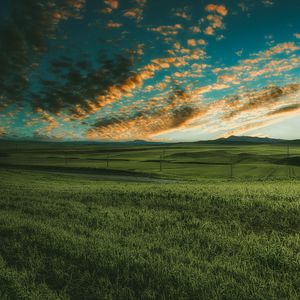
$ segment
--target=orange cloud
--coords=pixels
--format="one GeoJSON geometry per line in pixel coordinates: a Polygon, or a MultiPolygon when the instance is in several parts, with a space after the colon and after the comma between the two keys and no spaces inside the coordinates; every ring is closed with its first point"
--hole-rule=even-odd
{"type": "Polygon", "coordinates": [[[119,28],[123,26],[123,24],[115,22],[114,22],[110,20],[106,25],[107,28],[119,28]]]}
{"type": "Polygon", "coordinates": [[[117,0],[105,0],[104,3],[112,9],[117,9],[119,6],[119,1],[117,0]]]}
{"type": "Polygon", "coordinates": [[[265,120],[261,121],[257,121],[251,122],[250,123],[239,126],[236,126],[238,127],[234,129],[229,131],[222,135],[225,138],[230,136],[239,134],[243,133],[252,129],[255,129],[263,127],[270,124],[273,121],[269,120],[265,120]]]}
{"type": "MultiPolygon", "coordinates": [[[[228,113],[225,113],[223,118],[228,120],[239,115],[239,114],[263,108],[264,109],[268,108],[269,109],[276,108],[277,106],[282,104],[281,100],[285,100],[287,96],[291,96],[296,93],[300,92],[300,85],[295,84],[291,84],[281,88],[279,87],[272,87],[266,88],[258,92],[254,92],[240,95],[234,98],[230,97],[226,99],[227,105],[228,103],[230,109],[228,113]]],[[[291,100],[288,98],[289,102],[291,100]]]]}
{"type": "Polygon", "coordinates": [[[201,31],[201,29],[197,26],[193,26],[189,27],[189,30],[194,33],[200,33],[201,31]]]}
{"type": "Polygon", "coordinates": [[[214,35],[214,31],[213,27],[209,26],[205,29],[204,33],[207,35],[214,35]]]}
{"type": "Polygon", "coordinates": [[[66,20],[70,18],[77,18],[77,19],[81,17],[79,13],[80,13],[80,11],[85,4],[87,2],[84,0],[67,0],[66,3],[68,6],[68,8],[64,7],[65,8],[61,8],[58,11],[59,7],[53,6],[54,9],[51,14],[53,22],[56,26],[61,20],[66,20]]]}
{"type": "MultiPolygon", "coordinates": [[[[210,12],[206,18],[207,19],[209,24],[208,25],[203,32],[207,35],[214,35],[216,29],[224,29],[225,27],[224,23],[223,22],[223,17],[225,17],[228,13],[226,8],[224,5],[220,5],[210,4],[205,7],[206,11],[210,12]]],[[[216,39],[220,40],[219,39],[223,38],[222,34],[216,39]]]]}
{"type": "Polygon", "coordinates": [[[117,0],[104,0],[104,4],[107,6],[100,11],[105,14],[109,14],[113,12],[113,10],[118,9],[119,5],[119,1],[117,0]]]}
{"type": "Polygon", "coordinates": [[[215,12],[221,15],[222,16],[226,16],[228,12],[225,6],[224,5],[220,5],[211,4],[207,5],[205,9],[209,12],[215,12]]]}
{"type": "Polygon", "coordinates": [[[6,131],[4,127],[2,126],[0,126],[0,136],[4,136],[6,133],[6,131]]]}
{"type": "Polygon", "coordinates": [[[222,21],[222,17],[217,15],[211,15],[211,14],[207,16],[207,18],[210,22],[211,23],[211,27],[216,29],[218,28],[222,28],[220,29],[224,28],[224,25],[222,21]]]}
{"type": "Polygon", "coordinates": [[[207,45],[206,41],[203,39],[199,39],[198,42],[199,45],[207,45]]]}
{"type": "Polygon", "coordinates": [[[216,68],[211,71],[218,75],[218,80],[220,81],[224,80],[228,83],[235,84],[246,82],[252,82],[252,81],[262,77],[265,78],[277,76],[282,76],[283,72],[289,71],[299,67],[300,65],[300,58],[295,55],[290,55],[294,52],[299,50],[299,48],[293,41],[288,43],[281,43],[271,47],[267,50],[258,52],[251,55],[253,58],[248,59],[240,60],[238,65],[230,67],[220,68],[216,68]],[[288,55],[287,57],[281,57],[282,53],[288,55]]]}
{"type": "Polygon", "coordinates": [[[281,43],[276,45],[265,51],[258,52],[257,55],[258,59],[265,59],[271,57],[275,55],[284,54],[289,54],[296,51],[300,49],[299,46],[295,45],[297,44],[293,42],[284,42],[286,43],[281,43]]]}
{"type": "Polygon", "coordinates": [[[84,0],[67,0],[66,2],[71,6],[76,9],[79,10],[85,5],[86,1],[84,0]]]}
{"type": "Polygon", "coordinates": [[[142,16],[143,10],[139,8],[134,8],[127,10],[124,14],[125,17],[132,18],[140,21],[142,18],[142,16]]]}
{"type": "MultiPolygon", "coordinates": [[[[191,129],[199,127],[199,123],[203,129],[206,125],[210,129],[226,131],[225,136],[247,131],[254,128],[259,128],[291,114],[300,112],[300,105],[298,99],[300,92],[300,84],[292,84],[281,87],[268,87],[258,91],[253,91],[248,93],[229,96],[214,102],[205,104],[200,99],[204,94],[214,90],[218,90],[228,88],[226,84],[217,83],[212,85],[203,87],[192,91],[173,90],[173,94],[167,98],[166,93],[162,94],[163,96],[156,97],[147,102],[146,107],[144,102],[136,101],[131,108],[122,111],[125,115],[121,115],[97,122],[86,134],[87,138],[91,139],[122,140],[127,140],[139,138],[152,138],[161,134],[180,129],[191,129]],[[140,110],[133,115],[131,111],[140,110]],[[139,104],[143,105],[138,108],[139,104]]],[[[163,83],[156,85],[156,88],[164,89],[167,85],[163,83]]],[[[182,73],[178,73],[180,78],[182,73]]],[[[155,87],[151,87],[151,91],[155,87]]]]}
{"type": "Polygon", "coordinates": [[[135,0],[137,6],[129,9],[125,11],[123,15],[126,17],[134,19],[138,22],[140,22],[143,18],[143,14],[145,6],[147,1],[145,0],[135,0]]]}
{"type": "Polygon", "coordinates": [[[42,119],[47,125],[47,126],[43,128],[43,131],[48,134],[49,134],[53,131],[52,130],[59,127],[59,122],[52,116],[44,110],[40,108],[38,108],[37,107],[36,112],[42,119]]]}
{"type": "Polygon", "coordinates": [[[189,39],[188,41],[187,39],[187,44],[190,46],[194,47],[198,44],[197,43],[195,39],[189,39]]]}
{"type": "Polygon", "coordinates": [[[181,24],[176,24],[174,25],[166,25],[155,27],[148,27],[147,30],[150,31],[160,33],[162,35],[166,36],[173,35],[177,35],[180,29],[181,31],[183,28],[181,24]]]}
{"type": "Polygon", "coordinates": [[[296,103],[298,104],[292,104],[280,107],[274,110],[269,113],[268,112],[268,116],[280,115],[284,115],[300,111],[300,103],[296,103]]]}
{"type": "Polygon", "coordinates": [[[183,91],[178,90],[166,101],[170,104],[162,108],[157,109],[153,112],[150,104],[150,110],[145,109],[137,113],[133,116],[112,118],[108,120],[102,120],[95,123],[93,128],[91,128],[86,134],[86,138],[91,139],[118,140],[128,140],[147,137],[148,138],[161,133],[184,127],[195,118],[196,118],[206,113],[199,107],[190,106],[191,96],[183,91]]]}
{"type": "Polygon", "coordinates": [[[173,16],[175,16],[183,19],[190,20],[191,18],[191,14],[187,11],[189,11],[189,8],[187,7],[182,8],[184,9],[174,9],[172,10],[173,16]]]}

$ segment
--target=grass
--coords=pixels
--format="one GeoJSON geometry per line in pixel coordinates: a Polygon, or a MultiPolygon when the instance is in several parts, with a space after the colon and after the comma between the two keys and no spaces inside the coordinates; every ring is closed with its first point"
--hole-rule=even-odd
{"type": "MultiPolygon", "coordinates": [[[[47,173],[42,171],[9,169],[2,168],[0,175],[0,298],[7,299],[300,299],[300,186],[297,180],[248,181],[237,179],[230,181],[225,179],[215,180],[203,179],[198,182],[179,181],[172,183],[156,183],[117,182],[89,177],[47,173]]],[[[135,161],[143,156],[136,156],[135,161]]]]}
{"type": "Polygon", "coordinates": [[[291,177],[300,179],[300,145],[290,145],[290,155],[288,159],[286,145],[213,145],[183,144],[151,146],[115,146],[71,144],[48,143],[44,144],[0,144],[0,165],[6,164],[29,167],[68,168],[72,170],[77,169],[92,169],[101,173],[105,169],[116,172],[140,173],[157,176],[197,180],[202,179],[223,179],[231,176],[230,164],[234,165],[233,176],[244,180],[271,179],[285,179],[291,177]],[[160,158],[163,154],[162,171],[160,171],[160,158]]]}

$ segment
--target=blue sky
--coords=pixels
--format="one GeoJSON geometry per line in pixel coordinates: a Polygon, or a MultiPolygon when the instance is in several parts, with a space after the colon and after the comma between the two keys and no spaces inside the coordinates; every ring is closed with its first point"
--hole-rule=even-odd
{"type": "Polygon", "coordinates": [[[128,140],[141,139],[163,141],[192,141],[237,135],[265,136],[290,139],[299,139],[300,117],[300,22],[299,18],[300,2],[291,0],[284,1],[276,0],[237,1],[171,0],[160,1],[152,0],[67,0],[61,1],[49,0],[5,0],[1,11],[0,34],[0,60],[2,67],[0,73],[0,134],[5,137],[65,140],[128,140]]]}

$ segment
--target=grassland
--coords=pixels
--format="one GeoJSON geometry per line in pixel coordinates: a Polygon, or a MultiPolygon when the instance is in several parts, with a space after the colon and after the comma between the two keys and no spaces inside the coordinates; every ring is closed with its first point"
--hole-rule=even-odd
{"type": "Polygon", "coordinates": [[[286,145],[271,145],[267,144],[257,145],[210,145],[193,143],[187,144],[161,145],[156,146],[134,145],[129,146],[125,144],[115,145],[94,145],[46,143],[42,144],[24,144],[14,143],[0,144],[0,165],[10,165],[34,169],[67,171],[69,173],[95,173],[100,174],[143,175],[175,178],[181,178],[189,180],[207,179],[222,179],[232,177],[250,180],[280,179],[291,178],[300,178],[300,145],[290,145],[288,158],[286,145]]]}
{"type": "Polygon", "coordinates": [[[300,190],[297,160],[299,149],[295,147],[291,149],[292,162],[286,159],[283,147],[269,145],[257,146],[190,146],[156,147],[109,148],[94,146],[34,146],[12,147],[1,147],[0,189],[0,299],[300,299],[300,190]],[[229,174],[232,160],[235,160],[233,179],[229,174]],[[160,169],[160,155],[164,155],[162,172],[160,169]]]}

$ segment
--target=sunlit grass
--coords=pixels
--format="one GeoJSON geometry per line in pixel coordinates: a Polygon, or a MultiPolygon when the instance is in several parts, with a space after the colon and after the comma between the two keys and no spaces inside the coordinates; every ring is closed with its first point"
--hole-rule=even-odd
{"type": "Polygon", "coordinates": [[[298,299],[300,294],[300,247],[300,187],[298,181],[247,182],[241,181],[207,181],[203,183],[132,183],[103,181],[80,177],[15,170],[0,172],[0,294],[2,298],[17,299],[194,299],[298,299]]]}

